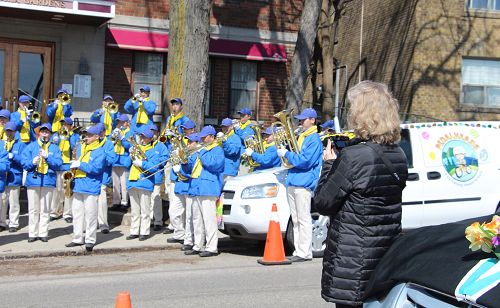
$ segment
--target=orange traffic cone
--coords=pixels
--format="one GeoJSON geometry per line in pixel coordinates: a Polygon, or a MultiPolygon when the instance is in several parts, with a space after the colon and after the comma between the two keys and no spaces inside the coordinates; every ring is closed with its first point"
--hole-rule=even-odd
{"type": "Polygon", "coordinates": [[[119,292],[116,298],[115,304],[115,308],[132,308],[131,300],[129,292],[119,292]]]}
{"type": "Polygon", "coordinates": [[[291,264],[291,261],[285,258],[284,248],[283,243],[277,210],[277,207],[275,203],[273,203],[271,216],[267,235],[265,248],[264,255],[263,259],[258,259],[257,262],[263,265],[274,265],[291,264]]]}

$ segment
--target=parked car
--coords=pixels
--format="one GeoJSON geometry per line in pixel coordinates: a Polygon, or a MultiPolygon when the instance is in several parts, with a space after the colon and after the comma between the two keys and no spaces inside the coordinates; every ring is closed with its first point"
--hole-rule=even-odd
{"type": "MultiPolygon", "coordinates": [[[[403,208],[402,223],[403,229],[412,229],[424,226],[441,224],[494,213],[500,209],[500,189],[493,189],[500,181],[500,122],[435,122],[429,123],[401,124],[401,145],[408,159],[409,176],[406,187],[403,192],[403,208]]],[[[287,173],[285,168],[273,168],[234,178],[227,181],[224,188],[223,224],[219,227],[220,231],[234,238],[265,240],[268,227],[272,204],[276,202],[283,236],[289,246],[293,247],[292,223],[284,185],[287,173]]],[[[312,247],[314,256],[321,256],[325,247],[329,218],[318,215],[312,207],[313,231],[312,247]]]]}

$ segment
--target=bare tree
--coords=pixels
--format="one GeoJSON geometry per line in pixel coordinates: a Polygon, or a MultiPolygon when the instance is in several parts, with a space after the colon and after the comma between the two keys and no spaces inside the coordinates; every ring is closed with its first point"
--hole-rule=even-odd
{"type": "Polygon", "coordinates": [[[175,1],[170,1],[170,21],[169,42],[167,76],[167,99],[165,104],[170,108],[168,101],[172,98],[179,97],[185,101],[184,108],[184,113],[200,127],[203,123],[203,106],[207,85],[207,80],[209,57],[208,53],[210,34],[210,0],[177,0],[175,1]]]}

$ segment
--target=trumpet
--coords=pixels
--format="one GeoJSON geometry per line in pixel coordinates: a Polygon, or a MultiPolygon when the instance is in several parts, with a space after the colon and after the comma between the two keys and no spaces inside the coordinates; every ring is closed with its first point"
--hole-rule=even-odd
{"type": "Polygon", "coordinates": [[[67,130],[63,128],[61,128],[60,130],[59,128],[58,134],[62,140],[64,140],[68,139],[69,135],[70,132],[67,130]]]}
{"type": "Polygon", "coordinates": [[[63,93],[54,98],[49,99],[49,101],[58,101],[62,103],[62,105],[67,105],[71,103],[71,97],[70,95],[66,93],[63,93]]]}
{"type": "MultiPolygon", "coordinates": [[[[284,110],[273,115],[280,120],[272,123],[271,126],[272,131],[274,140],[277,147],[289,147],[290,151],[297,153],[299,152],[299,147],[297,141],[296,134],[294,130],[291,118],[293,109],[289,110],[284,110]]],[[[280,157],[283,166],[287,168],[292,168],[293,166],[288,161],[285,157],[280,157]]]]}
{"type": "Polygon", "coordinates": [[[110,138],[113,143],[114,144],[115,144],[119,141],[121,141],[121,134],[122,136],[121,130],[117,130],[115,129],[111,135],[111,137],[110,138]]]}
{"type": "Polygon", "coordinates": [[[138,93],[137,93],[130,99],[134,102],[138,102],[142,100],[141,97],[142,96],[138,93]]]}
{"type": "Polygon", "coordinates": [[[114,114],[118,112],[119,111],[119,107],[118,103],[117,103],[113,101],[114,102],[112,102],[107,105],[107,110],[108,108],[109,113],[114,114]]]}
{"type": "Polygon", "coordinates": [[[30,121],[36,124],[40,122],[41,122],[41,116],[40,112],[36,111],[31,112],[30,121]]]}

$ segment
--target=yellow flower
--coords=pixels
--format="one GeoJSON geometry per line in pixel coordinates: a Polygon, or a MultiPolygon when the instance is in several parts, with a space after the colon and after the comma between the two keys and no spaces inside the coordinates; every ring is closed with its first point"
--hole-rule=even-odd
{"type": "Polygon", "coordinates": [[[484,234],[480,228],[481,225],[477,222],[476,222],[467,227],[465,231],[465,236],[467,240],[471,243],[468,248],[472,250],[472,251],[476,251],[480,249],[488,253],[492,251],[491,241],[485,238],[484,239],[484,234]]]}
{"type": "Polygon", "coordinates": [[[492,232],[496,234],[498,230],[499,228],[500,230],[500,216],[496,215],[494,215],[492,220],[488,223],[484,223],[483,227],[492,232]]]}

